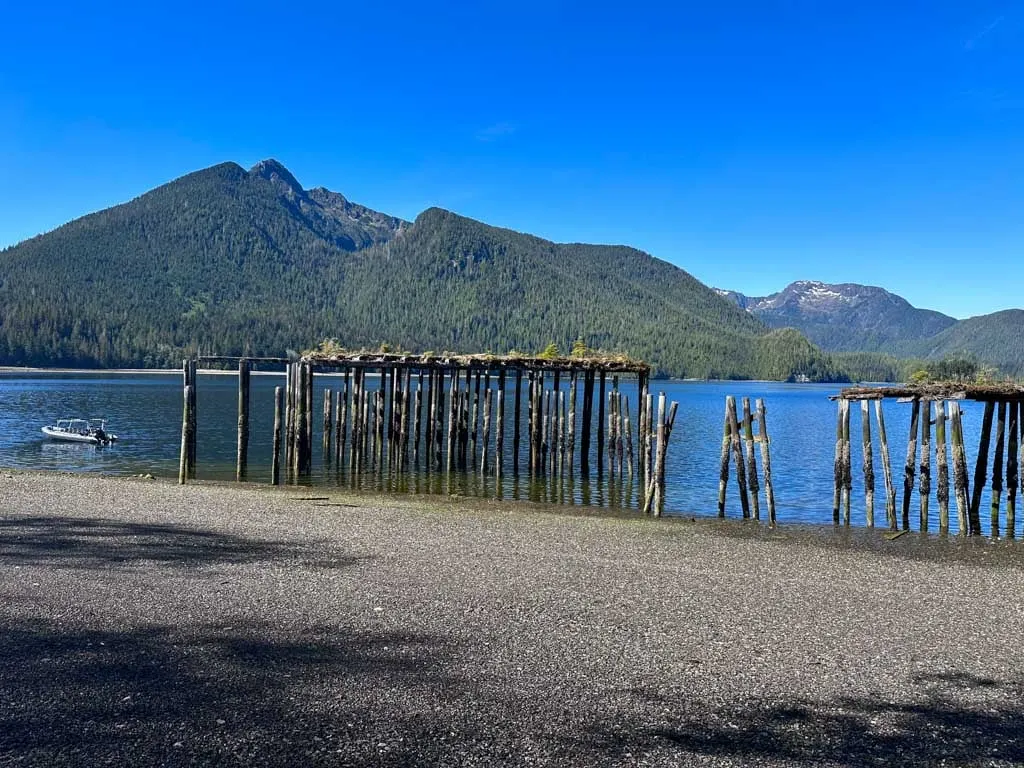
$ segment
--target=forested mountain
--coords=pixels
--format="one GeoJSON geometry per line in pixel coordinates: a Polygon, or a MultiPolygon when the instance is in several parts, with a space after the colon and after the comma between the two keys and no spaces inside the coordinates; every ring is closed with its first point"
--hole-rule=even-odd
{"type": "Polygon", "coordinates": [[[836,359],[839,366],[869,375],[869,371],[889,371],[896,362],[892,357],[917,358],[919,364],[946,359],[965,359],[989,366],[1011,375],[1024,375],[1024,311],[1015,309],[959,320],[935,311],[915,308],[901,297],[880,288],[855,284],[828,284],[815,281],[799,281],[768,297],[750,297],[734,291],[717,290],[721,294],[774,328],[791,327],[797,329],[825,351],[881,353],[891,359],[877,359],[862,355],[845,355],[836,359]]]}
{"type": "Polygon", "coordinates": [[[796,332],[772,330],[677,267],[628,247],[556,243],[487,225],[436,208],[425,211],[412,224],[359,206],[326,189],[305,190],[280,163],[266,160],[248,171],[230,162],[190,174],[121,205],[88,216],[0,252],[0,364],[99,366],[155,366],[176,364],[187,353],[278,355],[333,337],[349,348],[390,344],[418,351],[537,351],[553,341],[564,351],[579,336],[591,347],[643,357],[665,373],[688,376],[784,378],[797,372],[819,377],[834,375],[829,359],[796,332]]]}
{"type": "Polygon", "coordinates": [[[798,329],[822,349],[830,351],[873,351],[898,354],[915,347],[914,343],[932,336],[956,323],[955,319],[935,311],[915,308],[904,299],[881,288],[850,283],[828,284],[816,281],[796,281],[777,293],[764,297],[751,297],[732,291],[718,291],[774,328],[790,327],[798,329]]]}
{"type": "Polygon", "coordinates": [[[916,350],[916,354],[929,359],[938,359],[950,357],[968,357],[995,366],[1001,371],[1014,376],[1024,376],[1024,310],[1012,309],[965,319],[924,341],[916,350]]]}

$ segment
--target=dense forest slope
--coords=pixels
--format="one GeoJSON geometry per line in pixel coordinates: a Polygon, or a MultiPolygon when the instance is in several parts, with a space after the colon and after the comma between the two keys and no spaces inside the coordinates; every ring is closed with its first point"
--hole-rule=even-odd
{"type": "Polygon", "coordinates": [[[101,366],[174,365],[188,352],[277,355],[334,337],[348,347],[376,346],[383,342],[415,350],[537,351],[553,340],[564,350],[579,336],[591,347],[623,352],[652,361],[661,372],[685,376],[784,378],[801,372],[818,378],[833,375],[828,358],[795,331],[775,331],[678,268],[629,247],[561,244],[490,226],[436,208],[424,212],[412,224],[354,204],[325,189],[305,190],[281,164],[266,160],[248,171],[230,162],[190,174],[127,203],[88,216],[0,252],[0,364],[101,366]]]}
{"type": "Polygon", "coordinates": [[[1016,308],[962,320],[918,345],[914,352],[924,358],[931,359],[966,357],[995,366],[1002,372],[1018,377],[1024,375],[1024,311],[1016,308]]]}

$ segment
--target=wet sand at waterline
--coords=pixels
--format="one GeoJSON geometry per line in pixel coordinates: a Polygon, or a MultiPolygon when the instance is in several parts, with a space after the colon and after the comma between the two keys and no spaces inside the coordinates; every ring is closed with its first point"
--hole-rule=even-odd
{"type": "Polygon", "coordinates": [[[579,765],[1024,765],[1024,681],[1020,665],[1022,545],[906,535],[890,541],[880,532],[765,526],[554,512],[536,507],[451,499],[352,495],[341,492],[121,479],[0,471],[0,618],[0,765],[579,765]]]}

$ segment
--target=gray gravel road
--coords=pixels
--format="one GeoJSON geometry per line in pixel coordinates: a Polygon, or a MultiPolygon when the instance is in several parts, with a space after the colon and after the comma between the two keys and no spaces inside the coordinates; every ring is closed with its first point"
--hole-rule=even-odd
{"type": "Polygon", "coordinates": [[[520,766],[681,765],[1024,765],[1022,544],[925,540],[913,534],[888,542],[877,533],[855,533],[562,514],[461,500],[356,496],[332,492],[328,506],[301,491],[0,472],[0,765],[520,766]]]}

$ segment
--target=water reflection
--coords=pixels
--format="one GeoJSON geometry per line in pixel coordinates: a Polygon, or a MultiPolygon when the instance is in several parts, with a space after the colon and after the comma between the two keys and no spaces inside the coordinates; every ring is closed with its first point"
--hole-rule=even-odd
{"type": "MultiPolygon", "coordinates": [[[[177,476],[181,412],[181,374],[18,374],[0,374],[0,466],[128,475],[146,473],[167,477],[177,476]],[[39,428],[63,416],[105,417],[121,441],[106,447],[55,443],[43,440],[39,428]]],[[[681,404],[666,461],[666,513],[713,515],[717,508],[720,439],[726,395],[765,399],[779,522],[831,523],[835,404],[827,400],[839,387],[755,382],[701,382],[653,381],[650,387],[655,396],[661,391],[681,404]]],[[[419,445],[420,464],[412,463],[409,472],[352,472],[347,449],[340,462],[322,463],[322,427],[314,424],[313,475],[305,483],[387,492],[453,495],[637,510],[642,490],[638,477],[625,474],[597,479],[595,460],[588,479],[564,471],[529,477],[525,438],[518,458],[522,473],[514,472],[516,457],[512,455],[512,386],[505,396],[505,451],[501,474],[426,472],[426,444],[419,445]]],[[[200,374],[198,392],[198,478],[230,481],[235,472],[237,381],[235,376],[200,374]]],[[[256,373],[252,377],[248,479],[265,483],[270,481],[274,388],[283,384],[283,376],[256,373]]],[[[886,402],[885,416],[899,508],[910,412],[908,405],[886,402]]],[[[860,453],[860,419],[850,419],[853,453],[852,522],[857,527],[866,524],[860,453]]],[[[982,406],[965,401],[963,406],[966,449],[972,481],[982,406]]],[[[313,402],[322,402],[324,388],[338,389],[340,378],[317,374],[313,402]]],[[[731,517],[740,516],[734,477],[728,490],[727,507],[731,517]]],[[[884,522],[884,494],[880,481],[876,482],[875,520],[884,522]]],[[[636,391],[634,383],[624,379],[620,388],[635,414],[636,391]]],[[[936,482],[931,483],[931,528],[937,528],[936,482]]],[[[873,433],[876,479],[882,476],[877,431],[873,433]]],[[[919,505],[916,488],[910,517],[916,528],[919,505]]],[[[991,496],[986,487],[980,504],[989,510],[991,496]]],[[[951,509],[951,524],[956,531],[956,513],[951,509]]],[[[520,423],[525,436],[526,408],[520,423]]],[[[1021,522],[1016,522],[1013,533],[1019,536],[1021,522]]],[[[989,515],[982,514],[986,532],[989,515]]]]}

